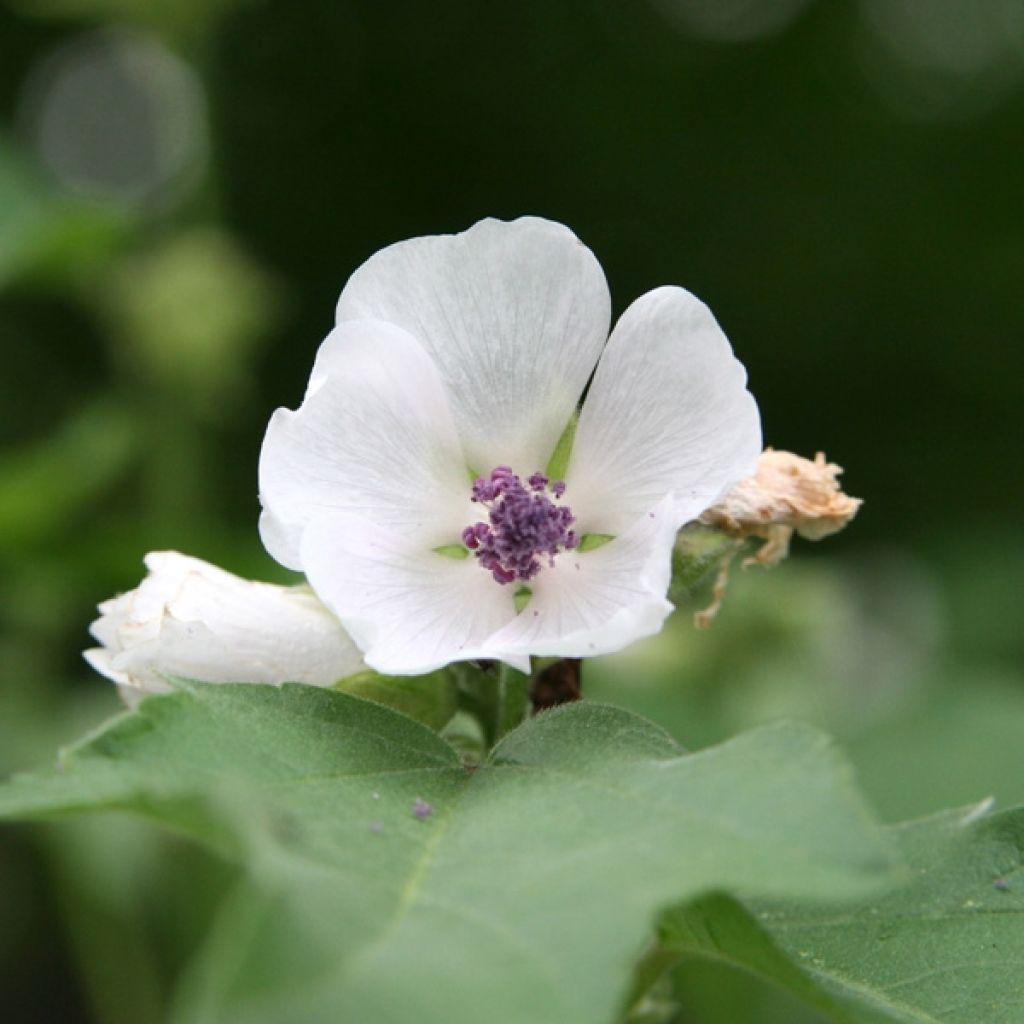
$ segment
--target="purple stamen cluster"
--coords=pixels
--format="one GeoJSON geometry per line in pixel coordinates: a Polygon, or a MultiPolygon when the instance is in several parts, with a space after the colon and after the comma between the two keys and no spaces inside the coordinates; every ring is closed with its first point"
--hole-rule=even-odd
{"type": "Polygon", "coordinates": [[[497,582],[504,584],[531,579],[541,569],[541,557],[546,555],[549,566],[553,564],[554,556],[562,550],[577,547],[578,539],[571,527],[576,520],[569,507],[556,505],[552,498],[560,499],[566,489],[563,481],[552,481],[542,472],[533,473],[525,484],[508,466],[499,466],[487,477],[480,477],[473,484],[471,500],[487,506],[490,522],[477,522],[463,530],[462,540],[475,554],[481,565],[490,571],[497,582]]]}

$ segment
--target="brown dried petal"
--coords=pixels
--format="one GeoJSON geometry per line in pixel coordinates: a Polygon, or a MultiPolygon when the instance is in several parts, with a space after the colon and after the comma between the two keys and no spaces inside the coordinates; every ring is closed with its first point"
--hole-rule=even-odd
{"type": "MultiPolygon", "coordinates": [[[[741,540],[754,536],[765,541],[752,556],[744,560],[743,565],[757,564],[770,568],[786,557],[793,532],[807,539],[818,540],[842,529],[855,515],[863,501],[845,494],[837,481],[843,468],[827,461],[820,451],[812,461],[788,452],[768,448],[760,455],[755,475],[740,483],[720,501],[702,513],[700,521],[741,540]]],[[[728,581],[728,570],[735,552],[730,552],[722,560],[715,585],[712,604],[695,615],[698,628],[707,628],[721,607],[728,581]]]]}
{"type": "Polygon", "coordinates": [[[780,548],[783,532],[793,531],[810,540],[818,540],[843,528],[855,515],[862,502],[844,493],[837,479],[843,468],[827,461],[820,451],[812,461],[788,452],[766,449],[759,458],[756,474],[738,485],[721,501],[704,512],[701,521],[739,537],[761,537],[780,548]]]}

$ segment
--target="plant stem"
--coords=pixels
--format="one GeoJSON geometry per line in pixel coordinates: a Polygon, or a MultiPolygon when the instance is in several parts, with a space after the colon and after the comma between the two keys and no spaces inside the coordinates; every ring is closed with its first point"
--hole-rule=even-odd
{"type": "Polygon", "coordinates": [[[501,663],[498,673],[497,691],[494,709],[494,724],[492,746],[505,734],[518,726],[526,717],[529,705],[529,693],[531,677],[501,663]]]}
{"type": "Polygon", "coordinates": [[[480,723],[488,749],[494,746],[503,736],[521,723],[526,717],[529,704],[530,677],[500,663],[472,664],[466,663],[453,668],[456,672],[460,707],[475,717],[480,723]]]}

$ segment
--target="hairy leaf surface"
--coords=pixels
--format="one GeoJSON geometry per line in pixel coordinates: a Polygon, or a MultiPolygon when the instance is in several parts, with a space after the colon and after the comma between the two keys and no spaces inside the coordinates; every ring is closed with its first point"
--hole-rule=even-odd
{"type": "Polygon", "coordinates": [[[798,724],[764,728],[707,751],[686,755],[659,727],[619,709],[583,703],[541,714],[505,737],[482,767],[465,767],[454,750],[429,729],[386,708],[348,695],[307,686],[190,685],[172,695],[149,699],[64,756],[55,774],[18,778],[0,791],[0,815],[23,818],[110,807],[138,811],[214,844],[249,865],[249,881],[230,897],[180,1002],[178,1019],[186,1022],[407,1021],[586,1024],[613,1019],[635,961],[661,909],[715,889],[752,896],[840,901],[861,898],[894,881],[893,855],[868,815],[829,739],[798,724]],[[427,817],[413,814],[417,800],[430,805],[427,817]]]}

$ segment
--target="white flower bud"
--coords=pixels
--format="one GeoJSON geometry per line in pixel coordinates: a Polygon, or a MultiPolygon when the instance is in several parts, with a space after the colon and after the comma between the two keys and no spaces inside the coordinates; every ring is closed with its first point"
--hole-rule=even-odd
{"type": "Polygon", "coordinates": [[[307,588],[281,586],[244,580],[201,560],[173,552],[153,552],[144,559],[149,574],[136,589],[100,604],[101,615],[89,629],[102,646],[83,653],[90,666],[117,684],[124,699],[132,705],[144,694],[169,692],[168,676],[208,682],[306,683],[327,686],[362,669],[361,655],[337,620],[307,588]]]}

